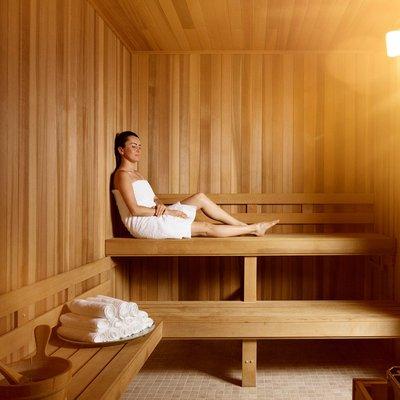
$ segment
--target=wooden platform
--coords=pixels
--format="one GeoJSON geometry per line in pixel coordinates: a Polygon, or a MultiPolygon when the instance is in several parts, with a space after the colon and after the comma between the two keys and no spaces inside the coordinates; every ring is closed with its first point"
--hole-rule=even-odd
{"type": "Polygon", "coordinates": [[[142,338],[122,344],[118,345],[91,347],[80,347],[74,346],[62,341],[53,335],[49,343],[48,350],[48,354],[70,359],[73,365],[73,376],[70,385],[67,400],[77,399],[82,400],[98,400],[102,399],[107,400],[119,399],[122,394],[131,380],[139,371],[162,337],[163,326],[160,322],[151,333],[142,338]]]}
{"type": "Polygon", "coordinates": [[[158,240],[150,239],[114,238],[106,240],[105,251],[107,256],[254,256],[337,255],[382,255],[395,254],[395,239],[383,235],[370,233],[326,234],[297,234],[272,234],[262,237],[246,236],[227,238],[212,238],[170,239],[158,240]]]}
{"type": "MultiPolygon", "coordinates": [[[[272,194],[233,193],[228,194],[208,194],[220,206],[234,206],[232,215],[247,223],[279,219],[283,225],[308,226],[307,231],[312,233],[273,233],[274,229],[264,237],[245,236],[225,238],[196,237],[182,240],[170,239],[158,240],[126,238],[119,237],[106,240],[105,251],[107,256],[138,257],[171,256],[232,256],[243,257],[243,302],[231,301],[140,302],[139,307],[149,312],[152,318],[164,323],[163,337],[174,339],[200,339],[213,338],[242,340],[242,386],[256,386],[257,339],[292,338],[300,339],[317,338],[400,338],[400,307],[392,302],[346,301],[257,301],[257,257],[269,256],[379,256],[381,265],[392,266],[397,243],[394,239],[374,232],[373,194],[294,193],[272,194]],[[295,207],[276,213],[273,208],[277,205],[290,205],[295,207]],[[344,231],[336,225],[344,225],[355,233],[331,233],[344,231]]],[[[188,196],[181,194],[157,196],[166,204],[172,204],[188,196]]],[[[207,217],[198,211],[196,220],[207,221],[207,217]]]]}
{"type": "Polygon", "coordinates": [[[229,301],[208,302],[196,301],[175,302],[171,301],[159,302],[138,302],[140,308],[145,310],[155,319],[162,320],[164,325],[163,338],[186,339],[190,338],[203,339],[208,338],[253,339],[294,338],[299,339],[320,338],[324,339],[337,338],[395,338],[400,337],[400,304],[387,301],[306,301],[263,301],[251,302],[229,301]]]}

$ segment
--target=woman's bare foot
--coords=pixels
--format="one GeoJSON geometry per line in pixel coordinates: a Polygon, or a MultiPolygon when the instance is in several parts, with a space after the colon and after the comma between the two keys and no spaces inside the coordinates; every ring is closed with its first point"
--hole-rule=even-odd
{"type": "Polygon", "coordinates": [[[267,231],[275,225],[279,223],[279,220],[273,220],[275,221],[256,223],[258,224],[254,224],[256,229],[254,233],[254,235],[259,236],[264,236],[267,231]]]}

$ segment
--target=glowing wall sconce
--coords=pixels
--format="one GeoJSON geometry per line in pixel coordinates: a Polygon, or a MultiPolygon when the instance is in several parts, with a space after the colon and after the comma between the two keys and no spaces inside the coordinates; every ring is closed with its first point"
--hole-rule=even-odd
{"type": "Polygon", "coordinates": [[[400,30],[394,30],[396,31],[391,31],[387,33],[386,34],[386,42],[387,54],[389,57],[393,57],[400,56],[400,30]]]}

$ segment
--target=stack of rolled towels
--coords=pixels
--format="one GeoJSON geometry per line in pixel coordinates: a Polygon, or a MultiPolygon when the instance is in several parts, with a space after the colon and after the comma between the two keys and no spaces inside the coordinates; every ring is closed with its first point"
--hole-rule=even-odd
{"type": "Polygon", "coordinates": [[[85,299],[76,299],[71,302],[69,307],[72,312],[60,315],[61,326],[57,330],[59,335],[68,339],[77,341],[99,343],[113,341],[126,338],[145,330],[151,327],[154,323],[145,311],[139,310],[137,304],[102,295],[94,297],[89,297],[85,299]]]}

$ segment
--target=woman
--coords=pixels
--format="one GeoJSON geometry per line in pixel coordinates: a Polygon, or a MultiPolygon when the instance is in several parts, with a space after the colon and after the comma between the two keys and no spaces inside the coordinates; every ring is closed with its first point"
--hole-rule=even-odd
{"type": "Polygon", "coordinates": [[[266,231],[280,221],[264,222],[248,225],[236,219],[226,212],[213,202],[203,193],[198,193],[183,200],[171,206],[167,207],[156,197],[148,181],[138,172],[134,170],[135,163],[139,161],[141,153],[141,143],[137,133],[126,131],[116,135],[114,147],[117,165],[113,180],[113,192],[123,222],[127,229],[134,237],[159,239],[168,238],[189,238],[193,236],[227,237],[248,234],[259,236],[265,235],[266,231]],[[207,216],[223,224],[216,224],[194,221],[198,209],[202,210],[207,216]]]}

